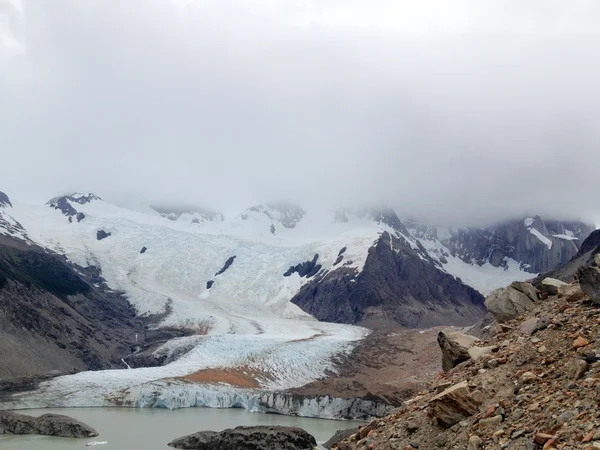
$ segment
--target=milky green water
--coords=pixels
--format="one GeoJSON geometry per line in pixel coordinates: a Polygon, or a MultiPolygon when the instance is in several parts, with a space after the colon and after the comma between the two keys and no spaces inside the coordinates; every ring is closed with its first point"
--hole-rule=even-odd
{"type": "Polygon", "coordinates": [[[356,427],[361,422],[337,421],[301,418],[268,414],[253,413],[240,409],[187,408],[172,411],[161,409],[141,408],[69,408],[65,409],[52,409],[20,411],[21,413],[37,416],[47,413],[64,414],[86,423],[96,429],[100,435],[91,439],[70,439],[36,436],[0,436],[0,450],[61,450],[84,449],[107,450],[166,450],[171,448],[166,445],[174,439],[200,431],[211,430],[217,431],[242,425],[271,425],[294,426],[302,428],[311,433],[320,443],[328,440],[337,430],[356,427]],[[85,446],[90,441],[107,441],[107,445],[85,446]]]}

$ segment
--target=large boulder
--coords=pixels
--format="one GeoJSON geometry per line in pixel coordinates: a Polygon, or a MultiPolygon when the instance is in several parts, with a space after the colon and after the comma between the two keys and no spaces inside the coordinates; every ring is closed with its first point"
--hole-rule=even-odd
{"type": "Polygon", "coordinates": [[[597,305],[600,305],[600,272],[596,268],[592,267],[580,267],[578,270],[578,274],[579,284],[581,288],[589,297],[592,302],[597,305]]]}
{"type": "Polygon", "coordinates": [[[531,285],[532,290],[527,287],[528,283],[519,283],[519,289],[512,285],[508,287],[498,289],[489,294],[484,303],[490,313],[499,323],[503,323],[513,319],[519,315],[533,308],[535,299],[532,297],[535,292],[535,288],[531,285]]]}
{"type": "Polygon", "coordinates": [[[478,400],[472,396],[466,380],[449,388],[432,398],[429,403],[431,414],[440,426],[448,428],[478,412],[480,404],[478,400]]]}
{"type": "Polygon", "coordinates": [[[0,411],[0,434],[19,435],[28,435],[30,434],[72,438],[86,438],[98,436],[98,433],[91,427],[68,416],[52,414],[46,414],[39,417],[34,417],[20,414],[8,411],[0,411]]]}
{"type": "Polygon", "coordinates": [[[468,350],[474,343],[480,341],[476,337],[457,332],[440,331],[437,338],[438,343],[442,352],[442,367],[445,372],[450,370],[462,362],[469,360],[471,357],[468,350]]]}
{"type": "Polygon", "coordinates": [[[565,286],[568,284],[560,280],[551,277],[547,277],[542,280],[540,285],[540,289],[550,295],[557,295],[560,288],[565,286]]]}
{"type": "Polygon", "coordinates": [[[232,449],[241,450],[311,450],[317,446],[315,438],[304,430],[294,427],[272,426],[265,426],[245,427],[241,426],[234,429],[228,429],[221,432],[206,431],[197,433],[177,439],[167,445],[178,449],[199,450],[228,450],[232,449]]]}

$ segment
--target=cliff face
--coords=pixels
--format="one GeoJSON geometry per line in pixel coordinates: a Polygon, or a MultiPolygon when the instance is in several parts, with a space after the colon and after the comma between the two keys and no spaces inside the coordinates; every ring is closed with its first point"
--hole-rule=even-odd
{"type": "Polygon", "coordinates": [[[385,232],[370,250],[363,270],[357,274],[355,270],[342,268],[317,277],[311,282],[305,285],[291,301],[320,320],[344,323],[360,323],[370,325],[392,324],[413,327],[446,324],[470,324],[484,315],[483,297],[475,290],[465,285],[458,279],[441,270],[426,252],[413,247],[405,240],[385,232]]]}
{"type": "Polygon", "coordinates": [[[505,265],[505,258],[510,258],[521,263],[523,269],[532,273],[546,272],[563,264],[576,254],[580,245],[593,230],[591,226],[578,222],[544,221],[539,215],[532,218],[507,222],[492,227],[460,229],[442,241],[450,251],[453,256],[457,256],[466,262],[474,262],[479,265],[489,262],[493,267],[499,267],[505,265]]]}

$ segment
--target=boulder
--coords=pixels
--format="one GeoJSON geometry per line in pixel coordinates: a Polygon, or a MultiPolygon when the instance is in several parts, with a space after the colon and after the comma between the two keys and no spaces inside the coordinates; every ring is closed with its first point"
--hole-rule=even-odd
{"type": "Polygon", "coordinates": [[[528,335],[532,335],[539,331],[540,331],[546,328],[550,325],[551,321],[548,317],[542,317],[538,318],[534,317],[527,320],[522,323],[519,328],[519,331],[523,333],[528,335]]]}
{"type": "Polygon", "coordinates": [[[490,313],[499,323],[503,323],[513,319],[519,315],[533,308],[534,304],[530,296],[512,286],[498,289],[489,294],[485,301],[485,305],[490,313]]]}
{"type": "Polygon", "coordinates": [[[493,346],[481,347],[472,346],[474,347],[469,348],[468,352],[471,358],[475,361],[477,361],[485,356],[490,354],[497,350],[497,347],[493,346]]]}
{"type": "Polygon", "coordinates": [[[0,434],[19,435],[27,435],[32,434],[58,437],[77,438],[86,438],[98,436],[98,433],[91,427],[68,416],[52,414],[46,414],[39,417],[34,417],[20,414],[8,411],[0,411],[0,434]]]}
{"type": "Polygon", "coordinates": [[[225,450],[229,449],[244,450],[270,450],[274,449],[285,450],[311,450],[317,446],[317,442],[313,436],[300,428],[277,426],[263,426],[247,427],[241,426],[234,429],[228,429],[221,432],[206,431],[197,433],[174,440],[167,445],[178,449],[201,450],[225,450]]]}
{"type": "Polygon", "coordinates": [[[538,299],[537,291],[533,284],[526,282],[515,281],[509,286],[524,294],[528,297],[531,301],[536,302],[538,299]]]}
{"type": "Polygon", "coordinates": [[[357,428],[353,428],[349,429],[343,430],[338,430],[329,440],[321,445],[328,450],[332,449],[333,446],[348,438],[357,432],[357,428]]]}
{"type": "Polygon", "coordinates": [[[581,267],[578,269],[578,273],[579,283],[581,288],[589,297],[592,302],[597,305],[600,305],[600,272],[596,268],[590,267],[581,267]]]}
{"type": "Polygon", "coordinates": [[[107,232],[104,230],[98,230],[97,233],[96,237],[98,241],[105,239],[108,237],[109,237],[113,234],[111,232],[107,232]]]}
{"type": "Polygon", "coordinates": [[[547,277],[542,280],[540,285],[540,289],[550,295],[557,295],[560,288],[569,284],[559,280],[551,277],[547,277]]]}
{"type": "Polygon", "coordinates": [[[478,411],[480,403],[476,399],[471,396],[470,388],[469,388],[466,380],[449,388],[432,398],[429,403],[431,414],[441,427],[449,428],[474,414],[478,411]]]}
{"type": "Polygon", "coordinates": [[[471,359],[468,350],[474,343],[480,341],[476,337],[457,332],[440,331],[437,338],[438,343],[442,352],[442,367],[444,371],[449,371],[460,363],[471,359]]]}

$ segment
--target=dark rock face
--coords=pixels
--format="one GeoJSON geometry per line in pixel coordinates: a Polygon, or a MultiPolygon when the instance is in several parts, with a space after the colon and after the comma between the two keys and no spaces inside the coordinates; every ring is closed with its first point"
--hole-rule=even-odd
{"type": "Polygon", "coordinates": [[[88,438],[98,436],[98,433],[94,429],[83,423],[64,415],[46,414],[39,417],[34,417],[7,411],[0,411],[0,434],[19,435],[40,435],[70,438],[88,438]]]}
{"type": "Polygon", "coordinates": [[[214,284],[214,280],[209,280],[206,285],[207,290],[208,289],[212,289],[211,288],[214,284]]]}
{"type": "Polygon", "coordinates": [[[85,214],[77,211],[71,204],[74,203],[82,205],[90,203],[95,200],[103,200],[98,196],[91,193],[86,195],[74,193],[70,195],[53,198],[47,203],[50,207],[61,211],[64,215],[68,217],[70,222],[72,222],[74,216],[78,223],[85,219],[85,214]]]}
{"type": "Polygon", "coordinates": [[[11,203],[9,198],[5,193],[0,191],[0,207],[12,207],[12,203],[11,203]]]}
{"type": "Polygon", "coordinates": [[[296,265],[289,268],[283,275],[285,277],[290,277],[293,273],[297,273],[302,278],[311,278],[319,272],[322,266],[317,263],[319,256],[318,254],[315,254],[312,261],[307,261],[296,265]]]}
{"type": "Polygon", "coordinates": [[[353,268],[343,267],[315,277],[314,281],[303,286],[292,302],[321,321],[357,324],[385,323],[413,327],[453,324],[472,324],[484,315],[483,296],[454,277],[440,270],[433,261],[422,255],[403,239],[385,232],[370,250],[363,270],[359,273],[353,268]]]}
{"type": "Polygon", "coordinates": [[[301,428],[276,426],[257,426],[255,427],[239,427],[218,432],[207,431],[194,434],[173,441],[168,445],[178,449],[199,450],[276,450],[311,450],[317,446],[316,439],[301,428]]]}
{"type": "Polygon", "coordinates": [[[234,255],[229,258],[226,261],[224,265],[215,275],[216,276],[218,276],[222,274],[229,269],[229,268],[233,263],[235,260],[237,256],[235,255],[234,255]]]}
{"type": "Polygon", "coordinates": [[[146,249],[148,248],[144,246],[140,251],[140,254],[142,254],[146,253],[148,249],[146,249]]]}
{"type": "Polygon", "coordinates": [[[583,266],[588,267],[595,265],[594,259],[597,254],[600,254],[600,230],[594,230],[584,241],[576,254],[566,263],[556,269],[539,276],[536,280],[534,284],[538,285],[543,279],[548,277],[558,279],[562,281],[569,282],[573,281],[574,277],[577,273],[578,269],[583,266]]]}
{"type": "Polygon", "coordinates": [[[591,301],[595,304],[600,306],[600,274],[596,268],[592,267],[580,267],[578,271],[578,275],[579,281],[581,288],[589,297],[591,301]]]}
{"type": "Polygon", "coordinates": [[[102,240],[112,235],[112,233],[111,232],[107,232],[103,230],[98,230],[97,233],[97,240],[102,240]]]}
{"type": "MultiPolygon", "coordinates": [[[[443,244],[449,249],[452,255],[458,257],[467,263],[472,262],[481,265],[487,262],[496,267],[505,267],[507,258],[511,258],[522,263],[522,269],[534,273],[547,272],[565,263],[577,253],[579,247],[584,240],[592,231],[594,227],[578,222],[544,221],[539,215],[528,220],[518,220],[506,222],[492,227],[460,229],[452,233],[451,237],[442,240],[443,244]]],[[[422,228],[421,233],[431,232],[422,228]]]]}

